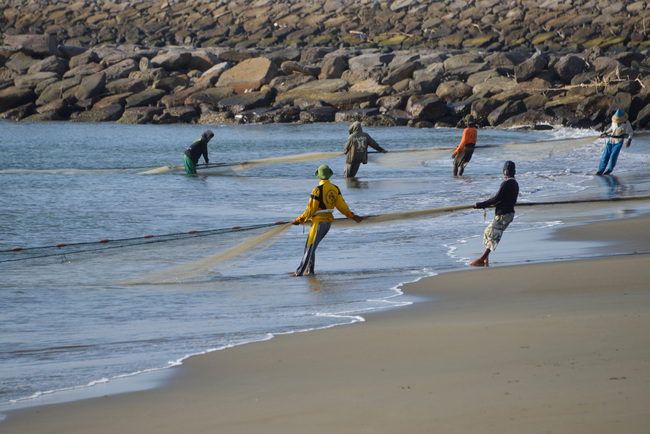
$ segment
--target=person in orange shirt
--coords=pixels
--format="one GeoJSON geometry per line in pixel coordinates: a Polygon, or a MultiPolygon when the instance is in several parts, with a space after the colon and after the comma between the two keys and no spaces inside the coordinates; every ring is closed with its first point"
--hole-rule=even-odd
{"type": "Polygon", "coordinates": [[[459,145],[452,155],[453,160],[453,176],[462,176],[465,168],[471,159],[475,148],[477,137],[477,131],[474,119],[471,115],[466,117],[465,122],[466,127],[464,130],[461,141],[459,145]]]}

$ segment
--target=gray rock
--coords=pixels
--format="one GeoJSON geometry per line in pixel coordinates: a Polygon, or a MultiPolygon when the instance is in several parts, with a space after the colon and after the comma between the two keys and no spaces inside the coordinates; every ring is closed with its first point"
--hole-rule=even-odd
{"type": "Polygon", "coordinates": [[[36,97],[35,93],[29,88],[12,86],[5,89],[0,90],[0,105],[3,111],[21,106],[33,102],[36,97]]]}
{"type": "Polygon", "coordinates": [[[100,72],[100,73],[88,76],[83,78],[75,94],[76,100],[82,100],[92,98],[99,95],[104,91],[104,87],[106,83],[106,75],[104,72],[100,72]]]}
{"type": "Polygon", "coordinates": [[[4,43],[10,46],[15,51],[20,51],[29,55],[46,56],[53,55],[62,56],[57,47],[56,37],[53,35],[36,35],[32,34],[28,35],[14,35],[4,34],[4,43]]]}
{"type": "Polygon", "coordinates": [[[126,99],[126,108],[138,107],[154,105],[164,96],[168,94],[166,91],[158,89],[146,89],[146,90],[132,95],[126,99]]]}
{"type": "Polygon", "coordinates": [[[181,106],[176,107],[172,107],[164,110],[164,112],[160,115],[154,116],[153,121],[159,124],[186,123],[190,123],[195,122],[199,119],[199,114],[195,107],[181,106]]]}
{"type": "Polygon", "coordinates": [[[267,84],[277,75],[278,71],[277,66],[267,58],[260,57],[244,60],[232,68],[223,72],[217,82],[217,86],[222,87],[230,87],[237,93],[243,93],[248,90],[256,90],[261,89],[262,85],[267,84]]]}
{"type": "Polygon", "coordinates": [[[268,106],[271,100],[271,93],[267,91],[259,91],[257,92],[252,92],[236,95],[220,100],[218,104],[218,107],[223,110],[227,110],[233,113],[238,113],[255,108],[268,106]]]}
{"type": "Polygon", "coordinates": [[[82,77],[74,77],[62,80],[54,83],[46,87],[36,100],[36,104],[39,106],[47,104],[55,100],[63,98],[67,92],[79,85],[81,83],[82,77]]]}
{"type": "Polygon", "coordinates": [[[191,53],[187,51],[171,51],[159,54],[151,59],[151,63],[155,66],[161,67],[170,70],[182,70],[188,66],[192,57],[191,53]]]}
{"type": "Polygon", "coordinates": [[[144,81],[138,79],[130,78],[124,78],[105,83],[105,86],[108,91],[114,94],[133,93],[138,93],[144,91],[147,87],[144,81]]]}
{"type": "Polygon", "coordinates": [[[537,53],[535,55],[520,64],[515,66],[515,70],[514,70],[516,81],[519,82],[527,81],[545,69],[548,63],[547,58],[541,54],[537,53]]]}
{"type": "Polygon", "coordinates": [[[139,71],[139,64],[133,59],[125,59],[120,62],[113,65],[105,69],[106,79],[107,81],[111,81],[123,78],[129,77],[130,73],[135,71],[139,71]]]}
{"type": "Polygon", "coordinates": [[[520,114],[526,112],[526,107],[524,101],[518,100],[520,101],[509,101],[503,104],[496,109],[491,112],[487,117],[488,122],[493,126],[496,126],[501,124],[509,118],[520,114]]]}
{"type": "Polygon", "coordinates": [[[9,57],[5,62],[5,67],[6,67],[20,74],[26,74],[30,67],[35,64],[38,63],[38,59],[35,59],[24,53],[20,52],[16,52],[9,57]]]}
{"type": "Polygon", "coordinates": [[[119,120],[122,116],[124,109],[121,104],[113,104],[98,109],[76,113],[70,120],[73,122],[114,122],[119,120]]]}
{"type": "Polygon", "coordinates": [[[201,105],[206,104],[215,107],[218,105],[219,101],[234,95],[233,89],[227,88],[213,87],[215,88],[209,88],[192,94],[185,100],[184,104],[188,106],[200,107],[201,105]]]}
{"type": "Polygon", "coordinates": [[[69,59],[69,68],[72,69],[84,65],[92,63],[99,63],[100,61],[99,57],[95,51],[91,49],[92,50],[86,50],[77,55],[69,59]]]}
{"type": "Polygon", "coordinates": [[[163,105],[167,108],[186,105],[186,101],[189,97],[198,92],[204,91],[208,87],[208,83],[204,82],[205,83],[198,84],[194,86],[191,86],[186,89],[163,96],[160,101],[163,105]]]}
{"type": "Polygon", "coordinates": [[[296,73],[300,73],[313,76],[318,77],[321,71],[320,67],[307,65],[306,64],[293,61],[286,61],[281,64],[281,69],[284,74],[289,75],[296,73]]]}
{"type": "Polygon", "coordinates": [[[152,122],[155,116],[159,116],[163,113],[164,109],[159,107],[133,107],[125,110],[120,118],[117,122],[125,124],[146,124],[152,122]]]}
{"type": "Polygon", "coordinates": [[[394,54],[375,53],[370,53],[368,54],[363,54],[359,56],[353,57],[348,60],[349,69],[353,71],[358,70],[368,70],[382,67],[387,65],[391,62],[394,57],[394,54]]]}
{"type": "Polygon", "coordinates": [[[551,65],[551,69],[566,83],[571,83],[571,79],[575,76],[583,72],[587,64],[582,58],[576,55],[565,55],[551,65]]]}
{"type": "Polygon", "coordinates": [[[436,93],[439,98],[447,102],[457,102],[463,100],[468,97],[472,95],[472,87],[463,82],[459,81],[446,81],[439,84],[436,93]]]}
{"type": "Polygon", "coordinates": [[[327,80],[314,80],[306,83],[284,93],[278,94],[276,98],[276,103],[279,105],[294,105],[294,100],[301,99],[318,99],[323,95],[348,89],[348,82],[342,79],[329,79],[327,80]]]}
{"type": "Polygon", "coordinates": [[[15,78],[14,81],[15,86],[24,88],[28,88],[33,90],[41,83],[45,81],[54,82],[61,80],[61,76],[54,72],[39,72],[28,75],[24,75],[15,78]]]}
{"type": "Polygon", "coordinates": [[[447,114],[447,106],[445,102],[436,97],[427,96],[415,98],[415,96],[410,98],[407,104],[406,110],[413,119],[434,121],[439,118],[447,114]]]}
{"type": "Polygon", "coordinates": [[[342,74],[348,67],[347,58],[343,56],[330,56],[332,57],[327,57],[321,62],[320,67],[321,71],[318,77],[320,79],[333,79],[341,78],[342,74]]]}
{"type": "Polygon", "coordinates": [[[77,76],[81,76],[82,77],[90,75],[96,74],[104,70],[104,69],[100,64],[96,63],[91,63],[87,64],[81,65],[67,71],[63,74],[63,78],[69,78],[77,76]]]}
{"type": "Polygon", "coordinates": [[[28,74],[33,74],[39,72],[52,72],[56,73],[61,76],[68,70],[68,61],[60,57],[50,56],[46,58],[31,65],[28,70],[28,74]]]}
{"type": "Polygon", "coordinates": [[[380,83],[388,85],[393,85],[399,82],[408,78],[412,78],[414,71],[421,66],[418,61],[413,61],[402,64],[395,68],[390,70],[388,74],[380,83]]]}

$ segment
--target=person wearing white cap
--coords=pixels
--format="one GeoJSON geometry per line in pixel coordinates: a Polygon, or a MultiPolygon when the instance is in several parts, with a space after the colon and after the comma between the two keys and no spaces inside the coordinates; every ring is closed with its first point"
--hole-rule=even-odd
{"type": "Polygon", "coordinates": [[[626,148],[630,148],[633,132],[630,122],[628,120],[628,114],[619,108],[614,114],[612,118],[612,124],[607,130],[600,135],[601,138],[605,137],[609,137],[600,161],[599,168],[595,175],[609,175],[613,170],[615,166],[624,141],[627,137],[626,148]],[[609,162],[609,168],[606,167],[609,162]]]}
{"type": "Polygon", "coordinates": [[[334,219],[333,212],[335,208],[337,209],[348,218],[352,219],[357,223],[361,222],[363,218],[351,212],[341,193],[340,189],[328,180],[334,174],[328,165],[321,165],[315,173],[315,176],[321,180],[318,186],[312,191],[308,205],[304,213],[299,217],[291,221],[292,225],[300,225],[311,219],[312,225],[305,247],[301,263],[295,272],[291,276],[301,276],[304,274],[314,274],[315,252],[318,245],[328,232],[334,219]]]}
{"type": "Polygon", "coordinates": [[[208,150],[208,142],[214,137],[214,133],[210,130],[205,130],[202,134],[201,138],[192,143],[184,152],[184,166],[187,174],[196,175],[196,166],[201,156],[203,156],[206,165],[209,163],[208,150]]]}

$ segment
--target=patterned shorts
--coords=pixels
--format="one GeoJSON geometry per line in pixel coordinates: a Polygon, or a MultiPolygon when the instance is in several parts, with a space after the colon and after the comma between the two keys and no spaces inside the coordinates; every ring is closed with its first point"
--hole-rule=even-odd
{"type": "Polygon", "coordinates": [[[514,213],[508,213],[510,214],[496,215],[492,221],[484,231],[483,240],[483,245],[491,251],[495,250],[505,230],[514,219],[514,213]]]}

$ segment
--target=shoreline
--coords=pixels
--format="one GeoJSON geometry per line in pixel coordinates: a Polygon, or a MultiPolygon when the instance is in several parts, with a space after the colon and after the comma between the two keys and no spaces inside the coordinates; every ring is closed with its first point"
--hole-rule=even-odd
{"type": "MultiPolygon", "coordinates": [[[[645,287],[650,271],[643,267],[650,255],[632,253],[650,241],[646,230],[650,215],[555,228],[553,239],[606,240],[606,233],[629,254],[571,261],[548,262],[444,272],[401,287],[406,297],[418,297],[419,301],[409,306],[364,314],[365,323],[282,336],[273,339],[187,359],[160,388],[59,404],[6,411],[8,418],[0,422],[4,432],[64,432],[114,432],[119,429],[129,432],[175,432],[182,429],[203,432],[221,427],[231,432],[302,432],[306,423],[312,426],[311,432],[356,431],[363,427],[389,432],[400,429],[410,432],[429,432],[432,426],[456,432],[470,431],[476,426],[492,427],[488,432],[545,432],[549,429],[576,432],[608,432],[612,429],[639,432],[650,423],[650,418],[640,410],[648,396],[643,387],[650,380],[640,367],[649,350],[636,342],[646,340],[642,331],[648,320],[640,311],[636,317],[629,312],[642,307],[650,294],[645,287]],[[559,279],[565,286],[540,285],[532,275],[549,282],[559,279]],[[625,290],[606,285],[606,278],[626,283],[625,290]],[[617,354],[630,347],[644,357],[637,358],[617,354]],[[597,402],[594,390],[612,397],[612,401],[597,402]],[[605,333],[594,341],[575,340],[594,338],[592,328],[605,333]],[[594,387],[589,384],[590,375],[600,374],[594,387]],[[529,396],[528,389],[542,392],[538,397],[529,396]],[[617,343],[614,329],[626,338],[617,343]],[[557,397],[556,387],[568,392],[557,397]],[[527,282],[513,289],[511,282],[527,282]],[[595,350],[600,344],[606,351],[595,350]]],[[[503,243],[516,242],[514,235],[503,243]]]]}

